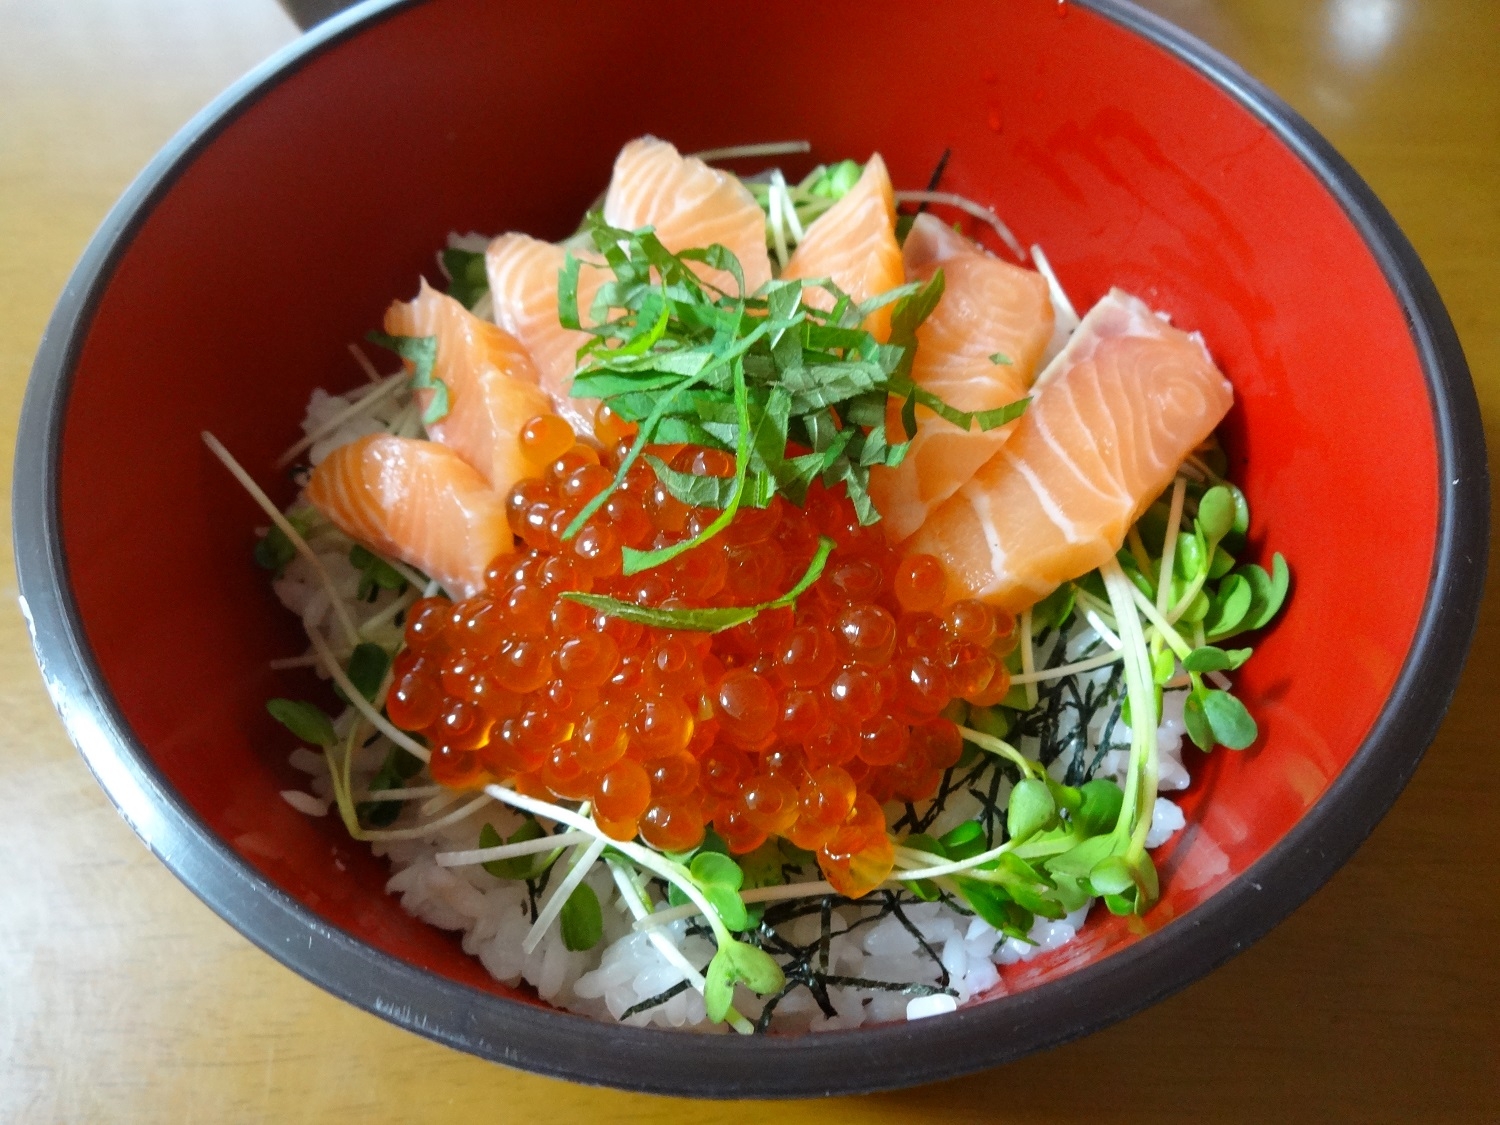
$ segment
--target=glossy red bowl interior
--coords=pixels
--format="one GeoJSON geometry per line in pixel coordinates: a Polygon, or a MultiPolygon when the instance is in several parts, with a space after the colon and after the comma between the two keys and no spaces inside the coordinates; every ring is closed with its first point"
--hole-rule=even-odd
{"type": "Polygon", "coordinates": [[[847,9],[773,1],[752,13],[718,5],[666,4],[649,20],[631,5],[443,3],[373,5],[302,44],[202,118],[150,169],[100,234],[49,332],[28,417],[16,478],[24,592],[39,618],[39,651],[76,738],[125,815],[217,910],[294,967],[367,1007],[381,1007],[353,976],[397,972],[384,1015],[471,1050],[588,1080],[706,1093],[751,1092],[693,1070],[693,1054],[781,1048],[590,1025],[495,984],[453,937],[410,918],[382,891],[387,869],[328,818],[312,821],[285,805],[287,736],[264,713],[267,696],[316,691],[266,667],[304,644],[249,559],[258,512],[200,443],[212,430],[282,502],[292,490],[272,469],[313,386],[341,389],[360,380],[345,349],[435,270],[434,252],[450,230],[564,235],[603,185],[619,144],[648,130],[689,149],[805,136],[818,160],[883,153],[898,186],[922,187],[942,152],[952,150],[944,186],[994,205],[1023,241],[1040,243],[1080,308],[1118,284],[1201,333],[1237,391],[1226,438],[1254,511],[1254,550],[1291,560],[1295,594],[1239,681],[1263,731],[1251,751],[1192,757],[1187,829],[1161,854],[1165,894],[1144,920],[1095,917],[1076,943],[1007,971],[996,995],[970,1012],[906,1028],[842,1033],[802,1044],[803,1070],[766,1093],[891,1086],[986,1064],[1112,1019],[1180,985],[1274,923],[1342,861],[1396,794],[1447,701],[1478,592],[1473,570],[1448,574],[1458,540],[1483,562],[1483,471],[1466,372],[1426,276],[1367,189],[1286,109],[1221,61],[1136,14],[1043,0],[949,3],[924,15],[892,2],[847,9]],[[610,1059],[539,1057],[524,1041],[558,1035],[607,1038],[610,1059]],[[1461,624],[1447,654],[1422,644],[1441,611],[1461,624]],[[976,1051],[968,1020],[984,1017],[1016,1033],[976,1051]],[[306,957],[276,945],[299,925],[307,931],[306,957]],[[1464,457],[1481,493],[1447,482],[1464,457]],[[885,1049],[920,1047],[903,1069],[885,1049]],[[1402,685],[1421,672],[1420,707],[1402,685]],[[841,1051],[845,1073],[816,1076],[841,1051]]]}

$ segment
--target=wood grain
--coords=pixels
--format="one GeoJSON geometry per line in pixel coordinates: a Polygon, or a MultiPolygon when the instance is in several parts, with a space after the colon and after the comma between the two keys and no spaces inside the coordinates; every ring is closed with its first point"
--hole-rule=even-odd
{"type": "MultiPolygon", "coordinates": [[[[0,566],[0,761],[14,797],[0,828],[0,1117],[7,1121],[370,1121],[549,1120],[734,1122],[757,1110],[746,1104],[693,1103],[589,1089],[513,1072],[435,1046],[328,997],[253,948],[193,898],[129,833],[67,742],[31,660],[8,557],[0,566]]],[[[998,1070],[919,1091],[772,1108],[781,1121],[904,1121],[1493,1121],[1500,1117],[1500,909],[1490,881],[1500,861],[1500,802],[1493,799],[1494,700],[1500,681],[1500,621],[1491,596],[1451,716],[1404,796],[1355,859],[1290,920],[1248,952],[1172,999],[1091,1038],[998,1070]]],[[[1500,440],[1500,84],[1494,69],[1500,33],[1494,0],[1158,0],[1154,6],[1225,48],[1310,118],[1367,177],[1416,245],[1447,301],[1468,354],[1495,446],[1500,440]]],[[[51,306],[88,235],[137,169],[209,97],[295,34],[272,0],[0,0],[0,429],[6,466],[30,361],[51,306]]]]}

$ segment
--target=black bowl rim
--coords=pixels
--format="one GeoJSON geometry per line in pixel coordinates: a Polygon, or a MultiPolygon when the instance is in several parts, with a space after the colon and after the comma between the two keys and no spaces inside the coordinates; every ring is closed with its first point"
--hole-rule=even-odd
{"type": "Polygon", "coordinates": [[[1131,947],[1057,981],[936,1019],[796,1038],[692,1035],[611,1025],[483,993],[402,962],[321,921],[236,856],[173,791],[123,717],[88,645],[71,589],[60,534],[57,487],[62,425],[76,363],[99,300],[134,233],[196,155],[266,91],[334,45],[423,0],[368,0],[304,36],[246,76],[193,119],[150,163],[107,216],[70,277],[45,332],[26,392],[15,459],[13,533],[22,606],[49,693],[90,770],[138,836],[198,897],[260,948],[327,991],[411,1031],[485,1058],[551,1076],[638,1091],[709,1097],[804,1097],[897,1088],[973,1072],[1091,1032],[1174,993],[1252,943],[1299,905],[1351,856],[1403,789],[1449,706],[1475,629],[1484,583],[1489,527],[1488,470],[1480,414],[1462,349],[1440,297],[1408,240],[1362,179],[1305,120],[1239,66],[1179,29],[1124,0],[1074,0],[1185,62],[1264,123],[1315,174],[1359,230],[1402,308],[1427,379],[1439,456],[1439,527],[1427,595],[1411,650],[1372,731],[1325,793],[1272,849],[1209,899],[1131,947]]]}

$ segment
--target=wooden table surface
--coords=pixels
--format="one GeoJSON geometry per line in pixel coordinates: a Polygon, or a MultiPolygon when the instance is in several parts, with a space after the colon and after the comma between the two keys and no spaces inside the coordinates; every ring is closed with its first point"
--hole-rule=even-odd
{"type": "MultiPolygon", "coordinates": [[[[0,762],[16,804],[0,821],[0,1120],[21,1122],[166,1121],[738,1121],[757,1108],[741,1103],[695,1103],[579,1087],[503,1069],[437,1046],[333,999],[258,951],[196,900],[135,839],[86,772],[49,704],[30,654],[8,556],[0,565],[0,762]]],[[[1500,1121],[1500,909],[1492,881],[1500,863],[1500,802],[1493,798],[1495,723],[1485,718],[1500,686],[1500,589],[1494,584],[1452,713],[1405,794],[1354,860],[1290,920],[1227,966],[1157,1007],[1085,1040],[995,1071],[916,1091],[771,1108],[781,1121],[906,1121],[1500,1121]]],[[[1239,59],[1313,121],[1370,181],[1422,254],[1457,324],[1489,423],[1492,448],[1500,448],[1500,12],[1497,0],[1156,0],[1155,6],[1239,59]]],[[[296,34],[273,0],[0,0],[0,431],[6,468],[29,365],[51,306],[92,230],[129,179],[190,115],[234,78],[296,34]]]]}

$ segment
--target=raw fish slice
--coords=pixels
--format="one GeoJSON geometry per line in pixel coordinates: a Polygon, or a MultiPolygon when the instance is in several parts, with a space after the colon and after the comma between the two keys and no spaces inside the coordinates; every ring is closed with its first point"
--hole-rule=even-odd
{"type": "MultiPolygon", "coordinates": [[[[903,280],[902,250],[896,242],[894,193],[885,164],[878,153],[871,156],[855,186],[809,226],[782,273],[782,278],[830,278],[858,303],[899,286],[903,280]]],[[[888,339],[891,308],[887,305],[867,317],[866,328],[881,341],[888,339]]],[[[807,290],[805,296],[810,305],[832,309],[833,299],[823,291],[807,290]]]]}
{"type": "Polygon", "coordinates": [[[385,314],[384,329],[392,335],[436,337],[437,347],[433,375],[449,389],[449,413],[426,428],[430,437],[459,453],[486,478],[491,488],[503,496],[522,478],[535,475],[536,469],[520,450],[520,431],[529,419],[552,410],[551,401],[538,385],[538,373],[522,344],[506,330],[472,315],[460,302],[429,287],[424,279],[417,298],[409,303],[394,303],[385,314]]]}
{"type": "MultiPolygon", "coordinates": [[[[741,181],[692,157],[683,157],[672,144],[649,136],[629,142],[618,155],[602,209],[606,221],[616,227],[633,230],[651,225],[665,248],[674,253],[719,243],[739,258],[748,295],[772,278],[765,238],[765,214],[741,181]]],[[[733,295],[739,287],[729,272],[694,267],[705,281],[733,295]]]]}
{"type": "MultiPolygon", "coordinates": [[[[1053,330],[1053,312],[1046,281],[1040,274],[999,260],[928,213],[917,217],[903,247],[907,280],[927,280],[941,267],[946,289],[935,310],[918,330],[912,380],[959,410],[972,411],[998,409],[1024,397],[1053,330]],[[1010,362],[997,364],[991,357],[999,354],[1010,362]]],[[[925,408],[918,407],[918,430],[904,462],[893,470],[878,466],[870,471],[870,490],[890,539],[897,543],[917,531],[933,508],[969,481],[1009,438],[1017,422],[986,431],[963,431],[925,408]]],[[[899,406],[892,400],[889,433],[899,433],[899,406]]]]}
{"type": "Polygon", "coordinates": [[[343,532],[375,549],[421,569],[456,597],[470,597],[483,589],[485,570],[496,556],[512,552],[515,543],[507,522],[503,497],[491,489],[481,474],[454,451],[433,441],[371,434],[336,449],[313,470],[306,492],[307,498],[343,532]]]}
{"type": "Polygon", "coordinates": [[[1182,459],[1215,428],[1232,404],[1232,388],[1214,366],[1200,339],[1171,327],[1137,299],[1115,289],[1086,316],[1058,363],[1066,364],[1036,396],[1002,450],[934,512],[908,544],[910,551],[934,554],[946,565],[951,592],[976,597],[1018,613],[1060,585],[1099,566],[1122,546],[1128,528],[1169,483],[1182,459]]]}
{"type": "MultiPolygon", "coordinates": [[[[572,398],[569,391],[577,365],[577,350],[592,338],[585,332],[562,328],[558,312],[558,276],[567,253],[562,247],[513,232],[494,239],[486,253],[486,266],[496,323],[522,343],[535,366],[541,388],[551,398],[555,411],[569,422],[578,433],[591,437],[598,401],[572,398]]],[[[611,276],[607,271],[584,262],[579,277],[579,310],[586,323],[590,306],[600,286],[611,276]]]]}

